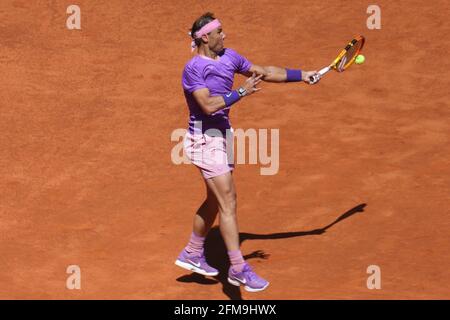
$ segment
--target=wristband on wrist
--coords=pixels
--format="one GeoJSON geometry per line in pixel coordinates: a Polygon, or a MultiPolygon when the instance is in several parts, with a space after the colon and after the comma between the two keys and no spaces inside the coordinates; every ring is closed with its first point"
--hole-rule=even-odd
{"type": "Polygon", "coordinates": [[[300,70],[288,69],[286,68],[287,77],[286,82],[297,82],[302,81],[302,71],[300,70]]]}
{"type": "Polygon", "coordinates": [[[240,100],[241,96],[239,94],[237,90],[234,90],[229,93],[222,96],[225,102],[226,107],[228,107],[240,100]]]}

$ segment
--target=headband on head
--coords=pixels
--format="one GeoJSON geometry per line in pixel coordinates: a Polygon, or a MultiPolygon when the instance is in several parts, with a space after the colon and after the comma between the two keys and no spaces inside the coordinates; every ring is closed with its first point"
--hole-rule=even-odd
{"type": "MultiPolygon", "coordinates": [[[[195,42],[195,39],[198,39],[214,30],[215,29],[221,27],[221,24],[219,20],[217,19],[215,19],[203,26],[200,30],[195,33],[193,39],[191,43],[191,51],[194,51],[197,46],[195,42]]],[[[192,36],[190,32],[189,34],[191,36],[192,36]]]]}

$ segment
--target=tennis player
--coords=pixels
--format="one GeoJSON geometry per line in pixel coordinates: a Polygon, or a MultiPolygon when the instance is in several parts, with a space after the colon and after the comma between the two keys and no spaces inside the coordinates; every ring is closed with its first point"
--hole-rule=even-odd
{"type": "Polygon", "coordinates": [[[216,218],[218,211],[220,231],[225,243],[231,265],[228,272],[228,282],[237,286],[243,285],[247,291],[254,292],[261,291],[267,288],[269,282],[257,275],[245,261],[240,250],[239,234],[236,213],[236,193],[232,173],[233,161],[229,159],[230,139],[225,138],[232,130],[229,119],[230,106],[260,90],[257,86],[261,81],[276,82],[309,82],[310,76],[318,75],[316,71],[304,71],[297,69],[289,69],[270,66],[266,67],[255,65],[232,49],[224,48],[225,33],[219,20],[211,13],[205,13],[194,22],[191,30],[192,48],[198,52],[185,66],[182,77],[182,85],[190,113],[189,128],[184,141],[185,153],[194,165],[199,168],[206,185],[206,198],[194,216],[193,231],[189,241],[176,260],[175,264],[188,270],[207,276],[217,276],[219,271],[207,263],[204,253],[205,238],[216,218]],[[232,90],[235,72],[248,77],[237,90],[232,90]]]}

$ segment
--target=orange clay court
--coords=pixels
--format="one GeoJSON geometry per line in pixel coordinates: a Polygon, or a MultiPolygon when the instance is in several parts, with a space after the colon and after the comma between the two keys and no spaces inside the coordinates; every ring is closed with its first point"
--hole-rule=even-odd
{"type": "Polygon", "coordinates": [[[449,135],[449,45],[448,1],[376,1],[381,10],[381,30],[367,30],[368,2],[254,1],[76,1],[81,9],[81,30],[66,29],[68,1],[48,1],[5,0],[0,3],[1,132],[0,139],[0,299],[450,299],[449,135]],[[198,276],[175,266],[174,261],[190,236],[193,215],[204,197],[204,183],[193,165],[173,165],[170,152],[176,143],[169,139],[175,129],[187,127],[188,112],[181,86],[181,71],[191,56],[188,32],[195,18],[210,10],[223,22],[226,46],[234,49],[255,64],[318,70],[328,64],[355,33],[366,36],[364,65],[354,65],[342,74],[331,72],[316,85],[260,83],[261,91],[232,107],[231,120],[234,128],[280,129],[280,167],[277,175],[260,176],[261,165],[238,165],[235,173],[242,252],[257,272],[271,282],[268,290],[252,294],[227,284],[225,247],[217,227],[208,235],[206,249],[207,260],[224,274],[212,279],[198,276]],[[68,290],[66,285],[68,265],[81,267],[81,290],[68,290]],[[373,264],[381,268],[381,289],[367,289],[367,268],[373,264]]]}

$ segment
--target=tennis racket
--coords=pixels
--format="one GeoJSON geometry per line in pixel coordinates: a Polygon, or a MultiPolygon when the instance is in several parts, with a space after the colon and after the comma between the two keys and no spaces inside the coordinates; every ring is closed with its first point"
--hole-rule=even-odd
{"type": "Polygon", "coordinates": [[[310,77],[310,84],[314,84],[318,82],[321,78],[324,75],[331,70],[335,70],[339,72],[343,72],[345,70],[351,65],[352,65],[356,58],[360,53],[362,49],[365,42],[365,37],[359,35],[353,38],[339,54],[333,62],[328,66],[318,71],[318,73],[310,77]]]}

